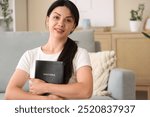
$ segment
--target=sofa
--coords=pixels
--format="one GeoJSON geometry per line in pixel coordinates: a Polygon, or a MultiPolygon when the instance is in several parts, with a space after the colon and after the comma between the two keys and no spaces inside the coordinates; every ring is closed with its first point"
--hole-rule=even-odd
{"type": "MultiPolygon", "coordinates": [[[[19,60],[22,55],[26,50],[34,48],[43,44],[47,42],[48,36],[48,32],[0,32],[0,82],[0,100],[4,99],[4,96],[6,88],[11,76],[14,71],[17,64],[19,60]]],[[[110,72],[108,81],[108,85],[106,89],[107,91],[111,93],[111,95],[107,96],[98,95],[94,95],[89,99],[98,100],[102,99],[109,100],[113,100],[111,99],[120,100],[131,100],[135,99],[135,77],[133,72],[134,71],[121,68],[113,68],[110,72]]],[[[94,41],[94,31],[92,30],[83,30],[81,31],[77,31],[70,35],[71,38],[77,42],[78,46],[82,47],[86,49],[90,52],[95,52],[100,51],[99,49],[100,43],[94,41]]],[[[28,90],[28,83],[24,86],[25,90],[28,90]]]]}

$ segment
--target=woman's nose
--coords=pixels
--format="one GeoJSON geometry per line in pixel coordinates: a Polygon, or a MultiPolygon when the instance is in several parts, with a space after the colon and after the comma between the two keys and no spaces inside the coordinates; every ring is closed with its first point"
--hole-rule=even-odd
{"type": "Polygon", "coordinates": [[[58,24],[60,25],[58,26],[64,27],[64,23],[65,24],[63,19],[61,19],[62,20],[59,20],[58,24]]]}

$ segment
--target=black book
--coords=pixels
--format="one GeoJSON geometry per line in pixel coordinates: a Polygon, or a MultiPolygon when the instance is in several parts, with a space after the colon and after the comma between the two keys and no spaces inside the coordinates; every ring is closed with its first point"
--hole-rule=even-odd
{"type": "Polygon", "coordinates": [[[57,61],[48,61],[36,60],[35,73],[35,78],[37,78],[43,80],[48,83],[61,84],[63,83],[64,70],[64,66],[63,62],[57,61]]]}

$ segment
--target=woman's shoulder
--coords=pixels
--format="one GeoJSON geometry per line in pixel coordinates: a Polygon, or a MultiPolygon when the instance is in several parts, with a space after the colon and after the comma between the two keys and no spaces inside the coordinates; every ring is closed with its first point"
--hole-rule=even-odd
{"type": "Polygon", "coordinates": [[[88,52],[86,49],[79,47],[78,46],[78,51],[81,52],[88,52]]]}
{"type": "Polygon", "coordinates": [[[34,56],[40,52],[40,47],[35,47],[37,48],[30,49],[25,51],[23,55],[24,56],[29,57],[34,56]]]}
{"type": "Polygon", "coordinates": [[[78,46],[77,54],[88,54],[88,51],[86,49],[79,47],[78,46]]]}
{"type": "Polygon", "coordinates": [[[78,50],[74,58],[74,65],[76,70],[81,67],[84,66],[88,66],[86,65],[91,66],[89,55],[87,50],[83,48],[79,47],[78,46],[78,50]]]}
{"type": "Polygon", "coordinates": [[[87,50],[83,48],[79,47],[78,48],[76,55],[75,54],[75,59],[84,58],[89,58],[89,55],[87,50]]]}
{"type": "Polygon", "coordinates": [[[35,52],[39,51],[41,47],[37,47],[35,48],[33,48],[26,51],[30,52],[35,52]]]}
{"type": "Polygon", "coordinates": [[[40,52],[40,47],[37,47],[32,49],[26,50],[26,53],[30,54],[34,54],[40,52]]]}

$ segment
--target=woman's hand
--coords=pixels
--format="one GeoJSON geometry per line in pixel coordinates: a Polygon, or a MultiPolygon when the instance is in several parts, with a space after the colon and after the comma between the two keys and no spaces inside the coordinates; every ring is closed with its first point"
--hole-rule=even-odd
{"type": "Polygon", "coordinates": [[[29,91],[33,94],[38,94],[38,95],[46,93],[46,91],[45,88],[46,90],[45,84],[47,83],[42,80],[34,78],[30,78],[29,81],[29,91]]]}

